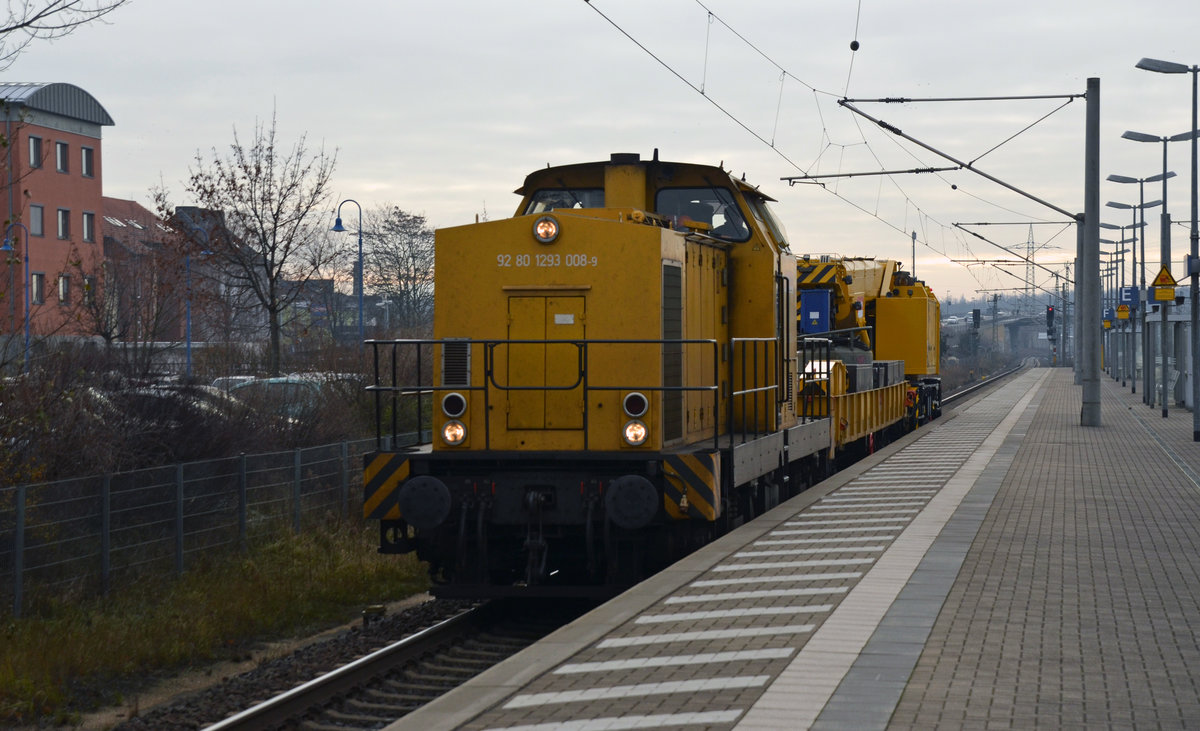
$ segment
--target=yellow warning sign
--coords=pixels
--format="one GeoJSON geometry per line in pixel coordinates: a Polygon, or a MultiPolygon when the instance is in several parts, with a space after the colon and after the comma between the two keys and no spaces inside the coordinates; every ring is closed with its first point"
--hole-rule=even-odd
{"type": "Polygon", "coordinates": [[[1121,320],[1125,320],[1129,319],[1129,305],[1125,304],[1122,304],[1117,306],[1117,318],[1121,320]]]}
{"type": "Polygon", "coordinates": [[[1152,283],[1152,287],[1174,287],[1177,283],[1170,273],[1167,267],[1162,267],[1162,268],[1152,283]]]}

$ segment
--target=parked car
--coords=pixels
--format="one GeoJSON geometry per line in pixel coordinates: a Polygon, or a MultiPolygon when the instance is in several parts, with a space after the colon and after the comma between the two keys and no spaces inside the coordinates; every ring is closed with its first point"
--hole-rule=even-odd
{"type": "Polygon", "coordinates": [[[257,378],[234,385],[230,389],[230,394],[255,409],[291,420],[303,420],[315,414],[321,398],[321,383],[316,380],[294,375],[277,377],[257,378]]]}
{"type": "Polygon", "coordinates": [[[226,392],[230,391],[236,385],[254,380],[254,376],[225,376],[219,377],[213,380],[212,387],[220,389],[226,392]]]}

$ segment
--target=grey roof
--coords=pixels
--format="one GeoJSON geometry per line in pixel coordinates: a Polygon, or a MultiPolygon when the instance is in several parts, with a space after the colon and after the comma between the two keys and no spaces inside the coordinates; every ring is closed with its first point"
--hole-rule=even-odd
{"type": "Polygon", "coordinates": [[[115,124],[110,115],[90,93],[72,84],[60,83],[11,82],[0,84],[0,100],[12,104],[22,105],[30,109],[43,111],[100,125],[111,126],[115,124]]]}

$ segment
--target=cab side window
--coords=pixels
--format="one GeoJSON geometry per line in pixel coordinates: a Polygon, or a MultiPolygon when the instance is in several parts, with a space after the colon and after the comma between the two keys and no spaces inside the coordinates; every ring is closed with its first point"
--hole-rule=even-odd
{"type": "Polygon", "coordinates": [[[709,235],[731,241],[744,241],[750,238],[750,230],[732,192],[725,188],[708,187],[704,188],[665,188],[658,191],[656,197],[656,213],[678,227],[685,227],[692,222],[706,224],[711,227],[709,235]]]}
{"type": "Polygon", "coordinates": [[[525,210],[525,215],[542,213],[557,209],[594,208],[604,208],[604,190],[589,188],[557,188],[555,189],[541,189],[535,192],[525,210]]]}

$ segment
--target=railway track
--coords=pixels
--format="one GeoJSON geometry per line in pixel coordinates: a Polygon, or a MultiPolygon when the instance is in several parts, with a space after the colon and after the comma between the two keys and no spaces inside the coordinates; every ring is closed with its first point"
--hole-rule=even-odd
{"type": "Polygon", "coordinates": [[[943,397],[942,406],[953,406],[967,397],[981,390],[992,386],[1025,368],[1028,364],[1024,362],[1016,366],[989,377],[982,381],[961,388],[943,397]]]}
{"type": "Polygon", "coordinates": [[[227,731],[272,728],[311,731],[346,731],[381,728],[433,700],[555,630],[591,608],[591,603],[540,601],[535,608],[528,601],[493,601],[470,609],[206,728],[210,731],[227,731]]]}

